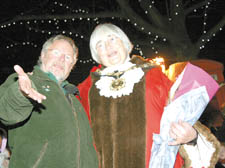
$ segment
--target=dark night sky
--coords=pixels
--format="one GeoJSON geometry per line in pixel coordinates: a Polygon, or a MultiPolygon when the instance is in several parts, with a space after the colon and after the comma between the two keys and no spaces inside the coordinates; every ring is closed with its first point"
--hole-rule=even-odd
{"type": "MultiPolygon", "coordinates": [[[[16,24],[5,28],[0,28],[0,50],[1,48],[0,57],[0,84],[4,81],[8,74],[13,73],[13,64],[19,64],[24,67],[25,71],[31,71],[34,64],[36,64],[42,44],[50,35],[45,33],[41,33],[37,28],[48,26],[48,31],[56,30],[57,25],[53,24],[46,24],[45,20],[42,24],[39,20],[37,23],[39,27],[33,26],[33,31],[28,29],[29,25],[23,23],[23,25],[19,24],[21,22],[16,22],[16,24]],[[30,42],[30,44],[21,45],[23,41],[26,42],[30,42]],[[9,45],[9,49],[5,47],[9,45]],[[19,43],[20,45],[15,45],[19,43]]],[[[93,13],[108,10],[113,10],[119,7],[114,0],[94,0],[70,1],[58,0],[56,5],[53,1],[43,0],[2,0],[0,7],[0,25],[14,18],[22,13],[26,16],[28,14],[37,15],[49,13],[54,9],[54,13],[59,15],[68,13],[72,11],[80,9],[93,13]],[[62,1],[65,8],[59,5],[62,1]],[[69,11],[66,7],[68,5],[69,11]]],[[[68,30],[73,30],[75,26],[79,28],[84,36],[82,39],[79,34],[77,37],[74,32],[72,36],[80,49],[79,58],[83,61],[78,63],[72,74],[76,78],[75,83],[76,84],[87,76],[90,68],[97,63],[89,61],[90,57],[88,42],[90,34],[96,24],[92,21],[86,20],[80,20],[73,23],[60,21],[59,25],[68,30]]],[[[225,31],[223,29],[210,41],[200,53],[199,58],[207,58],[216,60],[224,64],[225,52],[225,31]]],[[[217,0],[217,11],[218,13],[208,13],[207,27],[214,23],[218,19],[225,15],[225,0],[217,0]]],[[[197,37],[200,29],[202,29],[202,21],[193,17],[188,24],[192,33],[197,37]]],[[[131,32],[132,26],[126,24],[118,19],[120,21],[112,20],[108,20],[111,22],[120,24],[130,35],[137,34],[132,31],[131,32]]]]}

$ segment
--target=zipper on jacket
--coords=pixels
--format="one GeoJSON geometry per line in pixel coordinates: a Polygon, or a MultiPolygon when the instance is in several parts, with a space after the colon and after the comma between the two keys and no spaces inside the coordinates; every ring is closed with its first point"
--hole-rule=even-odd
{"type": "Polygon", "coordinates": [[[39,164],[44,155],[48,145],[48,142],[46,142],[41,150],[40,155],[36,162],[35,163],[32,168],[37,168],[37,167],[39,164]]]}
{"type": "Polygon", "coordinates": [[[77,167],[75,168],[80,168],[80,133],[79,122],[77,114],[75,108],[73,104],[73,101],[71,97],[71,94],[68,94],[68,97],[65,95],[61,87],[58,85],[58,86],[61,91],[61,92],[66,100],[71,106],[72,111],[74,116],[76,128],[78,131],[78,137],[77,152],[77,167]]]}
{"type": "Polygon", "coordinates": [[[71,95],[68,96],[71,102],[71,105],[75,120],[77,121],[76,124],[76,125],[78,132],[78,147],[77,145],[78,152],[77,156],[78,166],[77,164],[78,167],[76,168],[80,168],[80,131],[78,117],[75,109],[73,105],[71,95]]]}
{"type": "MultiPolygon", "coordinates": [[[[55,84],[57,85],[63,96],[66,100],[71,106],[71,107],[75,120],[76,129],[78,130],[78,143],[77,147],[78,151],[77,158],[77,163],[78,163],[76,168],[80,168],[80,130],[79,126],[78,117],[75,109],[73,105],[73,101],[70,94],[68,96],[68,98],[67,98],[62,89],[56,82],[55,84]]],[[[47,81],[53,82],[55,82],[50,79],[44,79],[47,81]]],[[[35,168],[37,167],[32,167],[35,168]]],[[[41,78],[40,79],[41,81],[41,78]]]]}

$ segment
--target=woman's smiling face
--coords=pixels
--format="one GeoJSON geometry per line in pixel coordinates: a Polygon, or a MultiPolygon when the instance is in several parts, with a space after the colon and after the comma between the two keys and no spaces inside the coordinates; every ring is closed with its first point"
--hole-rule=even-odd
{"type": "Polygon", "coordinates": [[[97,55],[98,55],[101,62],[104,66],[108,67],[116,65],[119,65],[124,63],[128,55],[127,51],[121,39],[114,35],[105,35],[98,41],[96,45],[97,55]]]}

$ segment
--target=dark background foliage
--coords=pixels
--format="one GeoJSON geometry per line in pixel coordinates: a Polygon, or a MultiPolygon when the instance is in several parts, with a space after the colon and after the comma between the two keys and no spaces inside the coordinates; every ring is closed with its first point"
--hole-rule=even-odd
{"type": "Polygon", "coordinates": [[[225,33],[224,29],[225,21],[225,0],[163,0],[158,1],[136,0],[87,0],[77,1],[67,0],[69,1],[59,0],[54,1],[46,0],[2,0],[0,7],[0,82],[1,84],[9,74],[13,72],[13,65],[18,64],[22,66],[25,71],[32,71],[32,67],[36,64],[42,45],[46,39],[55,34],[63,34],[69,36],[74,39],[79,48],[79,60],[69,79],[76,84],[85,79],[93,65],[97,65],[91,58],[89,48],[89,37],[95,26],[100,23],[111,22],[121,27],[127,33],[134,45],[133,54],[138,54],[144,57],[152,58],[156,56],[163,56],[166,60],[168,65],[174,62],[203,58],[212,59],[220,62],[224,64],[225,50],[225,33]]]}

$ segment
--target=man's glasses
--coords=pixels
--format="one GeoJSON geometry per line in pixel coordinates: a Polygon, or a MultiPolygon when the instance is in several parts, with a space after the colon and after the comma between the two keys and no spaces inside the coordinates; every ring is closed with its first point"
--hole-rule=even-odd
{"type": "Polygon", "coordinates": [[[72,56],[68,54],[66,54],[56,49],[49,49],[52,55],[56,57],[61,57],[59,56],[64,55],[65,56],[65,60],[70,63],[74,62],[73,61],[73,56],[72,56]]]}

